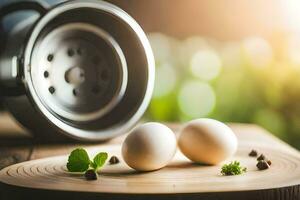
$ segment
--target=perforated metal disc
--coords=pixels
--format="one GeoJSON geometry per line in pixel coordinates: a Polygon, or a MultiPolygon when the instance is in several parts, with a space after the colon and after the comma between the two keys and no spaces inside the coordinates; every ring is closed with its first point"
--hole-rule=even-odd
{"type": "Polygon", "coordinates": [[[122,97],[126,88],[127,80],[127,68],[124,56],[116,41],[104,31],[97,27],[89,24],[79,23],[71,23],[59,27],[55,29],[46,36],[34,51],[31,73],[34,86],[37,93],[46,106],[53,112],[69,120],[86,121],[93,120],[100,117],[111,110],[118,102],[122,97]]]}

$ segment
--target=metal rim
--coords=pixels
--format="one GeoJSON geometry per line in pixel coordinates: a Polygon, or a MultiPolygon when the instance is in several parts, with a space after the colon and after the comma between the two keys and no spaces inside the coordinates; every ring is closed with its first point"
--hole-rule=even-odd
{"type": "Polygon", "coordinates": [[[148,40],[142,29],[134,19],[121,9],[107,2],[84,1],[73,1],[62,4],[65,6],[58,6],[47,13],[36,25],[32,32],[25,50],[24,59],[24,70],[25,86],[34,102],[40,111],[47,119],[51,121],[54,126],[63,131],[63,133],[70,137],[84,141],[103,140],[111,138],[125,133],[137,123],[144,113],[151,99],[154,86],[155,66],[154,57],[148,40]],[[148,66],[148,73],[147,88],[145,92],[143,100],[135,113],[131,117],[129,120],[123,121],[110,128],[101,131],[101,134],[96,134],[100,131],[81,130],[71,126],[63,122],[54,116],[49,111],[42,103],[35,92],[32,81],[30,77],[30,69],[31,53],[40,32],[47,23],[53,18],[64,11],[78,8],[94,8],[99,9],[119,18],[131,28],[136,34],[136,35],[143,47],[148,66]]]}

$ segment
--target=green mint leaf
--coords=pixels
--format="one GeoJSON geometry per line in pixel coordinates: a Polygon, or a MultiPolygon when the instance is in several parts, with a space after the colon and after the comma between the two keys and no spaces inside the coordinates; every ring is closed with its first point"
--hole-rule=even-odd
{"type": "Polygon", "coordinates": [[[108,154],[105,152],[101,152],[99,153],[94,157],[93,161],[94,162],[90,165],[96,170],[103,166],[108,157],[108,154]]]}
{"type": "Polygon", "coordinates": [[[69,156],[67,165],[67,169],[71,172],[84,172],[89,169],[90,162],[88,154],[83,148],[78,148],[74,150],[73,150],[69,156]]]}
{"type": "Polygon", "coordinates": [[[94,162],[90,161],[90,167],[94,169],[95,171],[97,167],[97,166],[94,162]]]}

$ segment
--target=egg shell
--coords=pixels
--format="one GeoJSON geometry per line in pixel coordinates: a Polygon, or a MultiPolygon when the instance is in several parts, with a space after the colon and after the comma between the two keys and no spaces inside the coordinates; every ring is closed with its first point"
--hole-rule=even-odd
{"type": "Polygon", "coordinates": [[[154,122],[150,122],[137,127],[127,136],[122,145],[122,155],[124,160],[130,167],[139,171],[151,171],[159,169],[167,165],[172,159],[176,151],[177,146],[177,142],[176,137],[174,133],[171,129],[164,125],[159,123],[154,122]]]}
{"type": "Polygon", "coordinates": [[[236,136],[233,132],[228,126],[221,122],[213,119],[208,119],[205,118],[201,119],[197,119],[189,122],[185,126],[180,132],[178,139],[178,145],[181,151],[186,157],[195,162],[200,163],[215,165],[233,156],[237,149],[238,145],[238,141],[236,136]]]}

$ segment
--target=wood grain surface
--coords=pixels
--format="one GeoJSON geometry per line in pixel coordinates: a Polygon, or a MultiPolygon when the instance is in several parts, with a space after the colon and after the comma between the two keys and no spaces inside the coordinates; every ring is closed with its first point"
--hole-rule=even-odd
{"type": "MultiPolygon", "coordinates": [[[[233,124],[232,128],[239,138],[239,149],[235,156],[227,161],[238,160],[249,169],[245,175],[225,177],[220,175],[221,164],[217,166],[206,166],[193,164],[178,151],[172,162],[166,167],[157,171],[145,173],[138,173],[131,169],[121,160],[121,164],[113,165],[106,165],[101,172],[97,181],[86,181],[81,174],[70,174],[65,167],[67,159],[67,155],[44,158],[51,155],[67,154],[78,145],[39,145],[34,147],[30,159],[41,159],[20,163],[3,169],[0,173],[0,194],[2,199],[55,199],[132,199],[217,199],[235,199],[239,198],[261,200],[273,199],[288,200],[300,200],[300,153],[257,126],[251,125],[233,124]],[[251,148],[265,154],[273,163],[270,169],[262,171],[257,171],[255,158],[247,157],[251,148]]],[[[120,144],[123,140],[124,136],[105,144],[89,145],[79,145],[86,147],[91,155],[100,151],[106,151],[111,155],[117,155],[120,159],[120,144]]],[[[181,125],[169,125],[176,133],[181,125]]]]}

